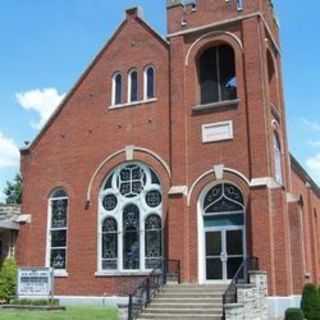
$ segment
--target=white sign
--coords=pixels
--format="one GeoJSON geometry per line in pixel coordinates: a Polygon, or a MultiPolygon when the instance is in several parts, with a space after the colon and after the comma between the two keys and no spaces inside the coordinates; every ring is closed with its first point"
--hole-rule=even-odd
{"type": "Polygon", "coordinates": [[[49,268],[19,268],[17,278],[17,295],[20,299],[20,297],[48,297],[53,296],[54,282],[53,269],[49,268]]]}
{"type": "Polygon", "coordinates": [[[202,125],[202,142],[205,143],[233,139],[233,125],[232,121],[224,121],[226,122],[222,122],[207,124],[202,125]]]}

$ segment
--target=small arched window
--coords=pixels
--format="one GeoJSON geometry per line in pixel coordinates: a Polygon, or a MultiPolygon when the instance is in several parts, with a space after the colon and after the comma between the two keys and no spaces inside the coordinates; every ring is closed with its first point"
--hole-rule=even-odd
{"type": "Polygon", "coordinates": [[[275,62],[270,52],[268,50],[267,55],[267,61],[268,73],[269,93],[270,100],[271,104],[277,107],[279,107],[279,102],[277,90],[277,75],[275,62]]]}
{"type": "Polygon", "coordinates": [[[69,201],[67,193],[62,189],[58,189],[50,196],[49,203],[48,235],[48,246],[47,261],[47,265],[57,270],[66,270],[67,261],[67,243],[68,221],[68,211],[69,201]]]}
{"type": "Polygon", "coordinates": [[[118,231],[117,222],[113,217],[109,217],[104,220],[102,227],[102,263],[103,269],[108,270],[116,270],[118,267],[118,231]]]}
{"type": "Polygon", "coordinates": [[[134,102],[138,101],[138,72],[135,70],[133,70],[129,72],[128,79],[128,102],[134,102]]]}
{"type": "Polygon", "coordinates": [[[211,47],[205,50],[200,57],[199,62],[199,76],[201,100],[201,104],[205,104],[218,102],[228,100],[232,100],[237,98],[237,84],[235,68],[235,57],[233,49],[228,44],[216,47],[211,47]]]}
{"type": "Polygon", "coordinates": [[[116,73],[113,77],[112,84],[112,105],[118,105],[122,103],[122,77],[120,73],[116,73]]]}
{"type": "Polygon", "coordinates": [[[283,183],[282,164],[281,144],[280,143],[279,137],[276,132],[275,134],[274,132],[273,139],[274,158],[275,181],[281,184],[283,183]]]}
{"type": "Polygon", "coordinates": [[[146,100],[151,99],[155,97],[155,70],[153,66],[150,66],[146,68],[144,72],[144,99],[146,100]]]}

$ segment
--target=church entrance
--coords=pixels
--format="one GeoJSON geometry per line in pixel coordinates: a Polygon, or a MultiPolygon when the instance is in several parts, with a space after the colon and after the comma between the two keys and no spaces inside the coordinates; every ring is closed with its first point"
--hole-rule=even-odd
{"type": "Polygon", "coordinates": [[[244,231],[243,227],[224,227],[220,228],[209,228],[205,230],[205,239],[206,279],[207,281],[218,280],[231,280],[243,262],[244,256],[244,231]]]}
{"type": "Polygon", "coordinates": [[[241,191],[235,186],[229,183],[222,183],[213,187],[206,192],[200,201],[201,209],[201,215],[199,223],[199,235],[199,270],[200,282],[215,282],[219,281],[226,282],[232,280],[242,263],[246,257],[245,214],[245,210],[243,198],[241,191]]]}

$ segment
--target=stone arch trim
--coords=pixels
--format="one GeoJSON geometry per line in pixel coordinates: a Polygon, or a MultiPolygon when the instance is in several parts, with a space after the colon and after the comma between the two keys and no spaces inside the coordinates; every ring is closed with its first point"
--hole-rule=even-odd
{"type": "Polygon", "coordinates": [[[115,152],[108,156],[100,163],[95,171],[91,177],[88,186],[86,199],[87,203],[91,203],[91,196],[94,184],[96,179],[99,174],[108,163],[116,159],[116,158],[121,157],[121,161],[140,160],[140,157],[136,155],[139,153],[145,154],[160,164],[160,165],[165,171],[169,179],[171,178],[171,170],[169,166],[166,161],[155,152],[149,149],[141,147],[132,146],[128,146],[115,152]]]}
{"type": "Polygon", "coordinates": [[[185,58],[185,65],[188,66],[191,58],[196,56],[197,52],[204,46],[209,42],[213,42],[222,41],[227,43],[232,46],[233,50],[234,48],[235,54],[239,49],[242,53],[243,49],[243,45],[241,39],[235,34],[230,32],[224,31],[212,31],[210,32],[205,34],[201,36],[196,40],[194,42],[189,48],[185,58]]]}
{"type": "MultiPolygon", "coordinates": [[[[224,176],[222,180],[220,181],[224,181],[228,180],[226,178],[230,177],[232,182],[238,186],[245,195],[246,193],[244,189],[240,187],[243,185],[248,189],[250,188],[250,182],[248,178],[242,173],[241,172],[231,168],[224,168],[223,171],[224,172],[224,176]],[[236,182],[239,181],[239,183],[236,182]]],[[[200,184],[204,184],[201,182],[205,181],[205,184],[209,183],[209,181],[213,182],[214,178],[219,184],[220,180],[221,179],[217,179],[215,173],[215,169],[213,168],[201,174],[193,183],[190,188],[188,192],[187,199],[187,206],[190,207],[191,205],[191,201],[195,190],[198,186],[200,184]]]]}

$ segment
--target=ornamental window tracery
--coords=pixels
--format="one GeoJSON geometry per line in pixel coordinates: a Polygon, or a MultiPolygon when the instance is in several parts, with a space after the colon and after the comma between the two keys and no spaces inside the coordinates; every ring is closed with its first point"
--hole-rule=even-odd
{"type": "Polygon", "coordinates": [[[144,271],[160,267],[163,255],[162,248],[162,205],[163,201],[160,181],[156,173],[149,167],[141,163],[135,162],[132,162],[121,165],[109,174],[100,193],[99,208],[99,224],[101,229],[99,270],[107,272],[124,271],[144,271]],[[111,221],[113,226],[112,230],[107,228],[105,224],[110,225],[111,221]]]}

